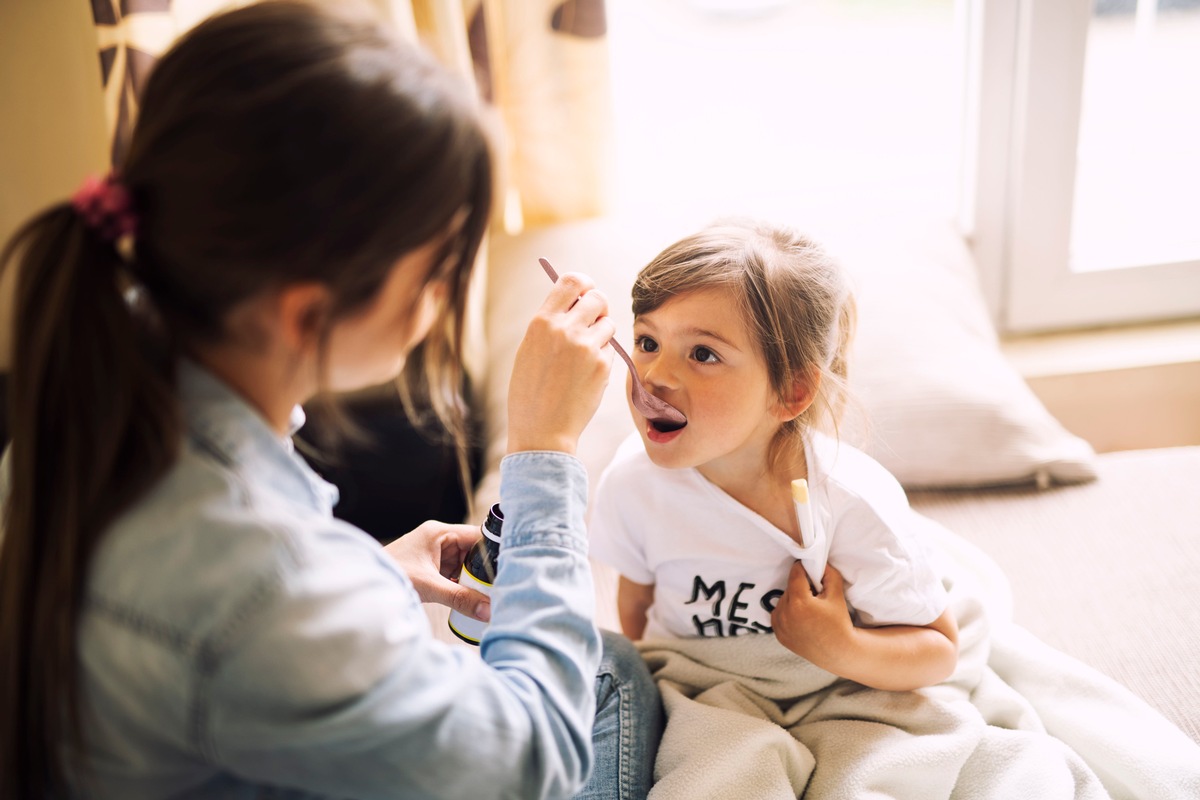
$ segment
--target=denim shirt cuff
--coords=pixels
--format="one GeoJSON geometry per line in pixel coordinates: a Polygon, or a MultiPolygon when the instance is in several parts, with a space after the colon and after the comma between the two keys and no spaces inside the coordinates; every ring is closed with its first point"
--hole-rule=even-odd
{"type": "Polygon", "coordinates": [[[527,451],[507,455],[501,462],[501,505],[505,517],[503,539],[505,549],[529,544],[562,546],[586,554],[587,544],[585,517],[588,493],[588,475],[583,463],[573,455],[552,451],[527,451]]]}

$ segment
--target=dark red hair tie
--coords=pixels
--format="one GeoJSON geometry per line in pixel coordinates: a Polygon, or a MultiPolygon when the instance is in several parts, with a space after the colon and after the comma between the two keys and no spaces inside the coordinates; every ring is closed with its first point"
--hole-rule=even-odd
{"type": "Polygon", "coordinates": [[[88,177],[72,197],[72,206],[86,225],[107,241],[116,241],[127,235],[135,235],[137,226],[137,216],[133,208],[131,193],[119,180],[115,174],[111,173],[103,178],[88,177]]]}

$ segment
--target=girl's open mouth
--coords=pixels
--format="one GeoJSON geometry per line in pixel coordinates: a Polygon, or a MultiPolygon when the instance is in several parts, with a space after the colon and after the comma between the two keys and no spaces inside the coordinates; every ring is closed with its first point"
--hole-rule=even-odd
{"type": "Polygon", "coordinates": [[[665,443],[669,442],[680,435],[686,426],[686,422],[681,424],[665,421],[650,421],[647,425],[647,436],[652,442],[659,443],[665,443]]]}

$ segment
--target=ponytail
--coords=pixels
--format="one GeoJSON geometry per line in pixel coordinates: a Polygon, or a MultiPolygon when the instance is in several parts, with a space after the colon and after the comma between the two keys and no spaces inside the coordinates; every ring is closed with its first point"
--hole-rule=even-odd
{"type": "Polygon", "coordinates": [[[89,564],[103,530],[168,468],[177,454],[181,429],[168,348],[155,341],[132,303],[123,261],[113,242],[65,202],[46,211],[21,228],[0,255],[0,275],[15,259],[18,268],[9,417],[12,434],[0,556],[0,708],[0,797],[41,797],[66,793],[62,744],[81,744],[81,689],[78,682],[77,634],[89,564]]]}

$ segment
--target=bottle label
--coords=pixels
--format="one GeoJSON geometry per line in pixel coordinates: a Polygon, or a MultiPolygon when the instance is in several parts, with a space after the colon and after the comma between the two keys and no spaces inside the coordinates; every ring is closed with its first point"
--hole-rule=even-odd
{"type": "MultiPolygon", "coordinates": [[[[498,548],[504,516],[498,503],[492,506],[484,523],[480,528],[482,536],[468,555],[460,572],[459,583],[489,597],[499,560],[498,548]]],[[[487,624],[452,609],[448,619],[449,628],[459,639],[478,646],[487,628],[487,624]]]]}
{"type": "MultiPolygon", "coordinates": [[[[448,620],[448,624],[452,632],[460,639],[474,645],[479,645],[488,623],[470,617],[455,610],[451,610],[448,620]]],[[[464,566],[460,572],[459,583],[483,594],[490,596],[492,585],[476,577],[464,566]]]]}

